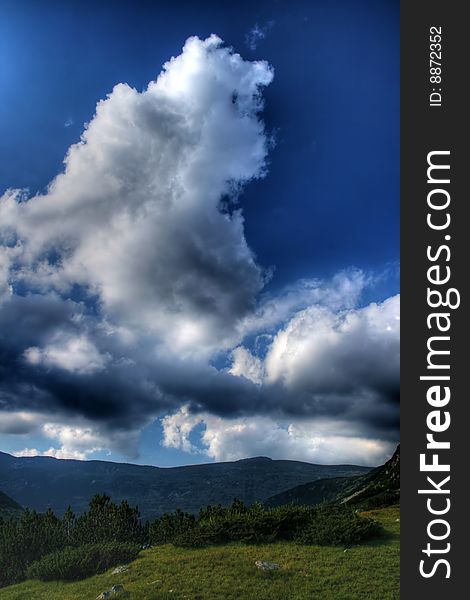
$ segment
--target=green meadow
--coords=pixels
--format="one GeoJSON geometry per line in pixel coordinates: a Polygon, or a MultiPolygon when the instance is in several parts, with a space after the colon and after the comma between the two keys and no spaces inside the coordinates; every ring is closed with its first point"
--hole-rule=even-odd
{"type": "Polygon", "coordinates": [[[363,513],[381,522],[386,534],[372,541],[352,547],[304,546],[289,542],[251,545],[238,543],[193,549],[178,548],[171,545],[157,546],[144,551],[129,566],[129,570],[114,576],[111,569],[105,573],[74,583],[52,582],[46,583],[30,580],[0,590],[0,600],[94,600],[102,592],[120,583],[126,592],[111,597],[119,599],[152,600],[387,600],[399,600],[399,508],[393,507],[363,513]],[[261,571],[253,564],[258,560],[275,562],[281,567],[275,571],[261,571]]]}

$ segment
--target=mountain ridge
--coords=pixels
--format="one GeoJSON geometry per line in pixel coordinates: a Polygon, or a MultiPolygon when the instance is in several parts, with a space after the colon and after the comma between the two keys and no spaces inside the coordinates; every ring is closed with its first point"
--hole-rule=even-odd
{"type": "Polygon", "coordinates": [[[97,493],[107,493],[115,501],[128,500],[130,504],[139,506],[143,518],[149,519],[178,508],[192,513],[209,504],[230,504],[235,497],[248,504],[265,499],[276,494],[309,481],[333,477],[361,475],[371,471],[368,467],[353,465],[319,465],[300,461],[276,460],[265,457],[255,457],[233,461],[174,467],[160,467],[103,461],[82,461],[71,459],[56,459],[52,457],[16,457],[6,453],[0,453],[0,488],[22,505],[41,511],[51,508],[58,514],[63,514],[69,504],[78,514],[85,510],[91,497],[97,493]]]}

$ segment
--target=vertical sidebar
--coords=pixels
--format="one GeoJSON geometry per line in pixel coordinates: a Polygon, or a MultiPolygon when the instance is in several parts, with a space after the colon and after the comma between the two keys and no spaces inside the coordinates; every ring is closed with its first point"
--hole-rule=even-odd
{"type": "Polygon", "coordinates": [[[408,600],[421,593],[426,600],[462,598],[466,586],[470,504],[469,499],[469,396],[465,382],[468,371],[469,261],[468,179],[470,154],[466,146],[469,124],[466,94],[469,51],[467,47],[469,37],[463,2],[409,1],[401,3],[401,407],[401,503],[401,598],[408,600]]]}

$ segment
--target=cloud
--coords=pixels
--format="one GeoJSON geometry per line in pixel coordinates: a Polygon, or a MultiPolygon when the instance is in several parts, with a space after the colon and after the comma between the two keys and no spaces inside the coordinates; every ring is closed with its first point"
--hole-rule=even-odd
{"type": "Polygon", "coordinates": [[[265,25],[261,26],[257,24],[254,25],[245,36],[245,44],[251,51],[255,51],[257,49],[259,42],[266,38],[267,35],[274,25],[274,21],[270,20],[265,25]]]}
{"type": "Polygon", "coordinates": [[[124,84],[117,84],[107,99],[98,103],[95,114],[78,142],[68,150],[64,171],[52,181],[46,194],[28,198],[20,191],[8,191],[0,201],[1,237],[5,240],[0,267],[2,273],[10,263],[10,285],[41,292],[54,290],[70,296],[74,286],[81,286],[83,294],[98,297],[102,312],[114,321],[136,328],[153,331],[164,344],[176,352],[200,351],[231,344],[238,320],[252,310],[265,278],[244,238],[243,217],[233,203],[243,184],[266,173],[267,137],[258,114],[262,108],[261,89],[272,81],[273,71],[265,61],[247,62],[224,46],[219,38],[213,35],[204,41],[192,37],[186,42],[182,54],[166,63],[160,76],[141,93],[124,84]]]}
{"type": "Polygon", "coordinates": [[[268,340],[257,352],[255,343],[250,346],[238,346],[231,354],[232,360],[229,368],[220,370],[200,365],[168,365],[159,376],[160,384],[166,393],[187,403],[192,413],[210,412],[227,418],[245,414],[283,415],[290,417],[347,419],[367,435],[384,435],[388,432],[398,433],[399,366],[399,296],[378,304],[373,303],[363,308],[333,310],[323,305],[313,305],[294,314],[287,323],[273,334],[261,336],[268,340]]]}
{"type": "Polygon", "coordinates": [[[67,371],[82,374],[88,374],[103,370],[110,359],[110,354],[102,355],[99,352],[92,342],[82,335],[78,337],[60,340],[60,339],[42,349],[34,346],[27,348],[24,352],[24,356],[27,362],[33,365],[38,365],[43,364],[47,366],[56,366],[67,371]]]}
{"type": "Polygon", "coordinates": [[[380,303],[373,303],[361,308],[339,308],[333,304],[333,309],[324,303],[312,305],[293,314],[286,324],[278,329],[265,346],[262,356],[258,356],[245,346],[238,346],[232,354],[232,364],[229,370],[230,374],[254,383],[261,389],[257,399],[258,404],[265,412],[269,412],[269,405],[273,404],[286,413],[325,416],[349,417],[352,421],[360,421],[364,426],[382,428],[389,427],[396,430],[398,425],[399,369],[399,349],[400,331],[399,324],[400,300],[398,295],[380,303]]]}
{"type": "Polygon", "coordinates": [[[57,447],[50,446],[47,450],[42,451],[35,448],[25,448],[14,453],[15,456],[23,457],[28,456],[48,456],[58,458],[84,460],[94,453],[102,450],[101,444],[102,440],[94,429],[67,425],[63,425],[56,423],[44,423],[41,428],[41,432],[46,439],[52,439],[58,442],[61,446],[57,447]]]}
{"type": "Polygon", "coordinates": [[[232,355],[232,365],[229,371],[230,374],[236,376],[242,376],[256,384],[260,385],[264,378],[264,369],[262,360],[254,355],[246,348],[241,345],[233,350],[232,355]]]}
{"type": "Polygon", "coordinates": [[[59,449],[51,447],[47,450],[41,451],[35,448],[25,448],[22,450],[14,452],[13,455],[17,457],[25,457],[46,456],[61,459],[86,460],[89,456],[89,452],[85,452],[75,451],[71,452],[66,449],[59,448],[59,449]]]}
{"type": "Polygon", "coordinates": [[[298,311],[270,340],[263,357],[257,356],[242,345],[233,350],[229,373],[245,382],[248,387],[252,383],[258,392],[245,393],[246,402],[257,407],[252,416],[235,418],[190,410],[189,405],[163,418],[164,445],[191,452],[198,452],[191,434],[200,426],[205,427],[200,439],[204,453],[217,460],[232,460],[246,456],[265,454],[272,457],[286,457],[323,462],[359,462],[365,464],[377,464],[389,456],[398,438],[399,332],[399,295],[380,303],[373,303],[361,308],[337,308],[345,303],[332,303],[333,308],[323,304],[316,304],[298,311]]]}
{"type": "Polygon", "coordinates": [[[18,435],[31,434],[35,432],[39,429],[41,422],[41,415],[25,411],[13,411],[9,412],[0,413],[0,434],[11,434],[18,435]]]}
{"type": "Polygon", "coordinates": [[[49,455],[84,458],[106,449],[136,456],[140,429],[164,416],[165,445],[218,458],[254,453],[257,448],[318,459],[368,450],[374,461],[398,435],[398,298],[360,308],[363,289],[373,285],[373,278],[359,270],[346,270],[327,280],[303,279],[273,294],[263,290],[271,273],[259,265],[245,238],[243,215],[236,201],[246,183],[266,175],[269,138],[261,118],[263,89],[273,80],[273,70],[265,61],[245,61],[213,35],[205,40],[189,38],[181,54],[165,64],[161,75],[142,92],[120,83],[99,103],[79,142],[69,148],[62,171],[50,184],[46,193],[30,197],[22,190],[7,190],[0,200],[0,430],[6,434],[39,433],[47,442],[49,455]],[[349,426],[322,437],[320,424],[328,430],[336,422],[349,426]],[[206,430],[197,447],[191,438],[201,422],[206,430]]]}
{"type": "Polygon", "coordinates": [[[271,383],[281,380],[287,388],[303,388],[313,390],[318,393],[349,393],[367,388],[379,391],[393,387],[398,380],[399,366],[399,297],[395,296],[382,303],[373,303],[363,308],[335,312],[325,307],[312,306],[297,313],[282,330],[278,332],[269,349],[265,362],[266,380],[271,383]]]}
{"type": "Polygon", "coordinates": [[[135,430],[111,431],[106,432],[98,427],[88,425],[82,421],[73,425],[56,422],[43,422],[40,429],[42,436],[46,440],[53,440],[55,444],[46,450],[39,450],[35,448],[25,448],[14,453],[15,456],[51,456],[57,458],[65,458],[83,460],[93,457],[94,453],[105,451],[121,451],[126,448],[128,456],[137,457],[137,444],[139,432],[135,430]]]}
{"type": "Polygon", "coordinates": [[[376,278],[366,274],[360,269],[349,269],[336,274],[330,279],[301,279],[274,294],[262,294],[255,311],[246,316],[241,323],[240,330],[244,336],[259,332],[263,333],[276,331],[291,319],[293,314],[311,306],[324,306],[333,311],[353,308],[358,304],[365,288],[372,285],[376,278]]]}
{"type": "Polygon", "coordinates": [[[165,383],[169,391],[164,394],[166,364],[179,365],[173,376],[184,379],[195,376],[199,369],[185,359],[192,356],[206,374],[211,371],[206,363],[211,354],[241,341],[239,322],[253,310],[266,276],[246,243],[242,215],[235,202],[244,184],[265,174],[268,143],[263,123],[258,116],[263,106],[261,91],[273,78],[272,68],[265,62],[244,60],[213,35],[205,40],[189,38],[181,54],[166,63],[160,76],[141,93],[120,83],[97,108],[80,141],[67,152],[64,171],[51,182],[46,193],[30,197],[22,190],[8,190],[0,200],[0,289],[2,296],[0,315],[0,370],[2,377],[0,404],[5,411],[60,411],[69,418],[83,417],[93,422],[106,422],[109,428],[142,426],[153,416],[180,401],[172,395],[172,382],[165,383]]]}
{"type": "MultiPolygon", "coordinates": [[[[48,414],[58,412],[67,416],[68,421],[84,418],[86,424],[94,428],[103,448],[113,447],[131,455],[136,453],[137,431],[163,412],[171,416],[183,403],[188,405],[187,413],[198,422],[201,414],[212,414],[214,418],[233,419],[249,415],[253,418],[264,416],[275,423],[325,419],[348,422],[350,434],[359,439],[398,439],[399,331],[398,326],[399,298],[361,308],[343,308],[357,295],[348,292],[357,288],[344,282],[344,274],[334,282],[317,282],[314,288],[324,290],[317,296],[319,303],[296,311],[279,327],[279,319],[268,320],[270,334],[259,333],[260,324],[256,322],[256,340],[261,337],[266,343],[235,347],[232,353],[232,364],[226,369],[218,369],[195,357],[180,359],[154,351],[154,337],[132,336],[129,332],[95,323],[83,308],[77,312],[75,303],[40,297],[15,298],[20,307],[10,313],[11,303],[7,303],[0,315],[0,330],[5,331],[9,323],[15,323],[15,336],[8,336],[10,365],[3,362],[2,400],[9,410],[25,410],[25,403],[30,411],[44,411],[48,414]],[[101,370],[68,370],[57,364],[32,364],[24,355],[24,348],[30,348],[32,339],[42,340],[42,347],[49,348],[56,338],[55,330],[61,331],[61,339],[76,339],[80,334],[92,338],[100,356],[110,357],[101,370]],[[342,281],[340,288],[348,291],[340,302],[338,292],[338,280],[342,281]]],[[[280,293],[281,305],[286,295],[280,293]]],[[[290,443],[289,448],[301,448],[290,443]]],[[[192,422],[188,417],[189,430],[192,422]]]]}
{"type": "Polygon", "coordinates": [[[394,450],[394,441],[362,437],[350,432],[350,427],[340,422],[301,420],[284,423],[277,422],[273,418],[260,416],[234,419],[227,419],[208,414],[195,415],[190,413],[186,407],[182,407],[179,411],[162,419],[164,435],[163,443],[165,447],[175,448],[191,453],[201,453],[218,461],[236,460],[254,456],[268,456],[275,459],[291,459],[330,464],[341,463],[351,463],[369,465],[377,465],[386,460],[394,450]],[[202,428],[199,447],[191,440],[196,428],[202,428]]]}

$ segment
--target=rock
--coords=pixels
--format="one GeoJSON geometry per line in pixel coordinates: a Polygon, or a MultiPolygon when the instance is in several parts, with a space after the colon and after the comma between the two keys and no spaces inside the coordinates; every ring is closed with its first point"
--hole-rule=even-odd
{"type": "Polygon", "coordinates": [[[124,588],[122,585],[118,584],[114,585],[113,585],[111,589],[111,593],[114,595],[117,594],[124,593],[124,588]]]}
{"type": "Polygon", "coordinates": [[[112,586],[110,590],[103,591],[97,598],[96,600],[104,600],[106,599],[122,593],[125,591],[123,586],[119,584],[116,584],[112,586]]]}
{"type": "Polygon", "coordinates": [[[119,574],[124,572],[128,570],[130,566],[126,565],[121,565],[117,567],[112,571],[113,576],[114,575],[119,574]]]}
{"type": "Polygon", "coordinates": [[[276,570],[280,568],[279,564],[273,563],[268,561],[264,561],[258,560],[255,562],[255,566],[260,569],[265,571],[276,570]]]}

